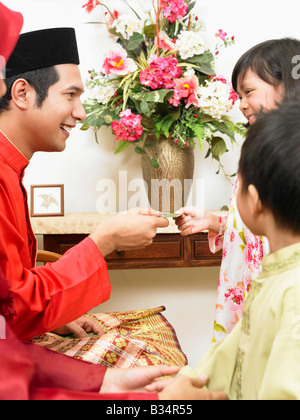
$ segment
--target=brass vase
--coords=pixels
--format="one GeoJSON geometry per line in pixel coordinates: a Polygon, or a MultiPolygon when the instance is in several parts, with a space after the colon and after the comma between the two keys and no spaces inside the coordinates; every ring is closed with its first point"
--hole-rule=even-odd
{"type": "Polygon", "coordinates": [[[152,143],[153,147],[146,147],[147,155],[142,155],[142,170],[144,179],[148,188],[148,197],[150,205],[153,209],[161,211],[165,213],[173,213],[186,204],[192,185],[194,170],[194,153],[193,149],[188,147],[182,148],[173,140],[163,139],[158,139],[153,135],[149,135],[146,142],[148,144],[152,143]],[[160,163],[157,169],[152,167],[149,161],[154,158],[160,163]]]}

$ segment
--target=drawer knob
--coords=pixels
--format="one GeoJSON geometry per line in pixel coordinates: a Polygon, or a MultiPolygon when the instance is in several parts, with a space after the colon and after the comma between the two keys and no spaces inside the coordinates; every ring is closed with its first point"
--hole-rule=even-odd
{"type": "Polygon", "coordinates": [[[121,257],[125,255],[125,251],[120,249],[117,249],[116,252],[117,255],[121,257]]]}

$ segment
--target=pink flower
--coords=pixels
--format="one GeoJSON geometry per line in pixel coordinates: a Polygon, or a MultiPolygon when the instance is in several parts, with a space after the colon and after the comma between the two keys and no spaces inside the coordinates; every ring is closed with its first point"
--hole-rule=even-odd
{"type": "Polygon", "coordinates": [[[108,30],[108,34],[110,38],[114,39],[116,38],[110,31],[111,28],[115,20],[117,20],[121,14],[118,11],[114,10],[113,12],[109,13],[110,12],[105,12],[105,19],[107,26],[108,30]]]}
{"type": "Polygon", "coordinates": [[[162,0],[161,3],[162,8],[164,13],[164,17],[170,21],[172,23],[174,23],[177,19],[181,19],[187,14],[188,8],[188,4],[183,0],[162,0]]]}
{"type": "Polygon", "coordinates": [[[175,80],[176,86],[174,90],[174,96],[168,100],[174,106],[178,106],[181,99],[186,97],[186,107],[187,109],[190,105],[194,105],[195,107],[199,107],[199,99],[197,93],[199,86],[199,82],[198,77],[194,75],[189,78],[182,78],[175,80]]]}
{"type": "Polygon", "coordinates": [[[168,100],[170,104],[174,106],[174,107],[178,107],[182,98],[186,97],[186,89],[175,88],[174,91],[174,95],[168,100]]]}
{"type": "Polygon", "coordinates": [[[177,66],[178,60],[172,56],[168,57],[159,57],[153,54],[148,61],[150,67],[140,72],[140,80],[143,85],[148,86],[153,90],[165,88],[166,89],[171,89],[175,87],[175,83],[174,79],[179,78],[182,74],[182,70],[177,66]]]}
{"type": "Polygon", "coordinates": [[[141,122],[142,116],[133,114],[131,110],[127,108],[127,110],[120,113],[121,117],[120,121],[112,121],[112,129],[115,136],[117,140],[128,141],[133,142],[141,138],[143,132],[143,128],[141,122]]]}
{"type": "Polygon", "coordinates": [[[232,100],[232,105],[234,105],[238,98],[238,96],[234,90],[231,84],[230,82],[230,89],[231,87],[229,99],[232,100]]]}
{"type": "Polygon", "coordinates": [[[216,37],[220,37],[221,40],[222,38],[223,42],[226,38],[227,36],[227,33],[222,31],[222,29],[218,29],[220,30],[215,34],[216,37]]]}
{"type": "Polygon", "coordinates": [[[235,312],[243,308],[244,300],[244,294],[243,290],[237,287],[235,288],[229,288],[227,292],[224,296],[225,296],[225,300],[230,303],[229,304],[230,310],[234,311],[235,312]]]}
{"type": "MultiPolygon", "coordinates": [[[[170,51],[175,48],[175,46],[173,40],[163,31],[162,30],[159,34],[159,42],[158,44],[159,48],[160,48],[165,51],[170,51]]],[[[157,43],[157,39],[156,37],[155,43],[157,43]]]]}
{"type": "Polygon", "coordinates": [[[108,75],[112,73],[119,75],[126,75],[132,71],[133,60],[127,58],[127,54],[126,50],[122,48],[116,51],[112,51],[107,54],[104,59],[103,68],[102,67],[103,71],[106,75],[108,75]]]}
{"type": "Polygon", "coordinates": [[[247,264],[251,271],[257,270],[260,264],[263,257],[263,245],[261,239],[253,235],[247,231],[245,232],[246,242],[247,244],[245,250],[244,249],[244,254],[246,258],[247,264]]]}
{"type": "Polygon", "coordinates": [[[91,13],[94,8],[98,5],[102,5],[101,4],[98,0],[88,0],[88,3],[84,4],[82,7],[82,8],[86,8],[86,11],[89,13],[91,13]]]}

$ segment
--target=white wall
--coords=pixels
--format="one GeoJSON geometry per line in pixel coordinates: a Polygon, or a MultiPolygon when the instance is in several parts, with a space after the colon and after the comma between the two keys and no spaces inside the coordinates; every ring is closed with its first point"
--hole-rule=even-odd
{"type": "MultiPolygon", "coordinates": [[[[218,268],[194,269],[128,271],[110,272],[113,289],[112,297],[109,303],[103,305],[104,310],[138,309],[142,307],[167,305],[166,315],[176,329],[183,347],[190,359],[190,363],[194,364],[209,346],[212,329],[213,315],[218,273],[218,268]]],[[[92,132],[83,132],[76,128],[68,142],[66,150],[62,153],[49,154],[39,153],[34,156],[25,176],[25,185],[61,183],[65,185],[65,212],[94,212],[99,194],[96,190],[97,181],[103,178],[110,178],[118,182],[120,171],[128,170],[128,180],[141,177],[140,157],[128,149],[117,156],[113,155],[115,143],[109,129],[100,131],[101,145],[96,145],[92,132]]],[[[268,0],[253,0],[249,3],[238,0],[217,0],[213,2],[206,0],[198,0],[196,8],[200,18],[206,22],[207,30],[204,37],[212,49],[215,43],[214,33],[220,28],[236,37],[236,45],[222,52],[219,58],[217,68],[219,73],[229,78],[233,67],[240,55],[253,45],[267,39],[287,36],[300,37],[299,13],[300,9],[299,2],[295,0],[286,0],[283,4],[268,0]]],[[[106,49],[110,44],[104,26],[84,24],[93,16],[87,15],[81,7],[85,0],[3,0],[4,4],[11,8],[22,12],[25,20],[23,32],[55,26],[72,26],[76,29],[81,60],[80,67],[83,79],[87,79],[87,70],[93,67],[97,68],[106,49]]],[[[210,209],[218,209],[224,204],[228,204],[232,185],[220,175],[215,175],[216,167],[209,159],[204,160],[205,153],[195,149],[196,161],[195,178],[204,179],[205,191],[205,208],[210,209]]],[[[229,174],[236,170],[240,147],[235,147],[232,153],[228,154],[224,161],[229,174]]],[[[152,0],[129,0],[135,8],[139,6],[150,7],[152,0]]],[[[123,0],[107,0],[106,3],[118,9],[123,0]]],[[[237,119],[241,115],[236,108],[232,114],[237,119]]]]}

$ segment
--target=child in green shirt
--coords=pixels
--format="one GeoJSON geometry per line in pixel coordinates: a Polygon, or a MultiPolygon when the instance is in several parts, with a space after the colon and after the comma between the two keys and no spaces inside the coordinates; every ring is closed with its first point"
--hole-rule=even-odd
{"type": "Polygon", "coordinates": [[[229,399],[300,399],[300,102],[282,103],[279,108],[258,117],[256,122],[249,129],[246,140],[243,145],[239,165],[240,186],[237,199],[239,212],[246,226],[256,235],[266,236],[269,240],[271,253],[263,259],[260,273],[252,284],[245,305],[242,318],[230,334],[221,342],[213,346],[194,370],[188,366],[181,369],[180,374],[194,377],[206,375],[208,377],[207,388],[214,391],[224,391],[229,399]]]}

